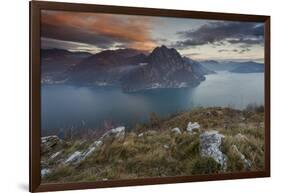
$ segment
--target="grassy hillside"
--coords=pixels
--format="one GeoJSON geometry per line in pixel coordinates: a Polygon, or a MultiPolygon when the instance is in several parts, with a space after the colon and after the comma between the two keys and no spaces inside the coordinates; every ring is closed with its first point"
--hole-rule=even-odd
{"type": "Polygon", "coordinates": [[[53,140],[53,143],[46,148],[42,141],[42,171],[41,169],[43,183],[72,182],[78,182],[154,177],[205,174],[248,171],[259,171],[263,170],[264,164],[264,117],[263,108],[250,108],[243,111],[236,110],[229,108],[198,108],[191,111],[177,114],[165,119],[160,119],[156,114],[152,114],[149,122],[145,124],[138,124],[133,128],[126,128],[126,132],[120,134],[116,131],[104,135],[94,139],[53,140]],[[200,136],[205,133],[212,130],[224,136],[219,150],[227,157],[225,169],[211,156],[202,156],[202,141],[200,136]],[[187,132],[187,126],[189,122],[198,122],[201,128],[196,131],[192,132],[187,132]],[[78,158],[68,162],[67,161],[79,154],[78,158]],[[180,132],[175,132],[173,128],[179,128],[180,132]]]}

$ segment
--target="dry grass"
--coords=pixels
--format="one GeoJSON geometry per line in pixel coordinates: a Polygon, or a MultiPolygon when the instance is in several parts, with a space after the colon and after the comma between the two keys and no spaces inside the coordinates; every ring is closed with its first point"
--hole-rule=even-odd
{"type": "MultiPolygon", "coordinates": [[[[240,111],[228,108],[221,108],[197,108],[190,112],[184,112],[162,120],[158,118],[156,114],[153,114],[149,122],[145,124],[139,124],[128,133],[126,135],[124,140],[108,140],[90,156],[78,165],[72,166],[56,167],[52,173],[43,178],[43,183],[59,182],[95,181],[117,179],[127,179],[147,177],[188,175],[217,173],[220,172],[236,172],[245,170],[243,163],[238,155],[233,152],[231,146],[236,145],[240,152],[246,156],[244,157],[252,162],[251,171],[263,170],[264,164],[264,128],[263,124],[264,116],[263,112],[257,111],[240,111]],[[201,158],[199,152],[199,134],[192,135],[185,132],[188,121],[199,122],[201,126],[201,133],[205,130],[217,130],[225,136],[222,147],[222,151],[228,156],[228,166],[226,171],[222,171],[219,165],[211,158],[201,158]],[[180,128],[183,133],[180,135],[175,135],[171,133],[171,129],[175,127],[180,128]],[[139,133],[144,132],[149,130],[154,130],[154,132],[148,132],[138,138],[139,133]],[[245,136],[243,138],[237,137],[237,134],[245,136]]],[[[84,149],[93,141],[86,141],[82,143],[79,141],[70,142],[64,148],[64,154],[68,155],[78,149],[84,149]]]]}

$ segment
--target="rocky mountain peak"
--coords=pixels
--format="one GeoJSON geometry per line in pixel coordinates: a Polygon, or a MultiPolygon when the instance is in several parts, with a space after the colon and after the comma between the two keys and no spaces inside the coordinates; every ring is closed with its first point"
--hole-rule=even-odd
{"type": "Polygon", "coordinates": [[[152,65],[167,66],[176,66],[183,65],[184,61],[180,54],[173,48],[167,48],[166,46],[162,45],[161,47],[157,47],[153,50],[149,56],[149,61],[152,65]]]}
{"type": "Polygon", "coordinates": [[[177,52],[177,50],[173,48],[169,48],[164,45],[163,45],[159,47],[157,47],[151,52],[150,56],[160,56],[165,57],[169,56],[180,57],[181,59],[181,55],[177,52]]]}

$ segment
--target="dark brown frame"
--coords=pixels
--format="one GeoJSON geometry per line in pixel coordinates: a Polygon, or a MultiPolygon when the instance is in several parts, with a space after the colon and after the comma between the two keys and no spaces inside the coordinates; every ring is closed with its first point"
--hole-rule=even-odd
{"type": "Polygon", "coordinates": [[[30,4],[30,75],[30,131],[30,161],[29,188],[30,192],[36,192],[81,189],[128,186],[160,184],[205,181],[236,179],[266,177],[270,177],[270,16],[222,13],[190,11],[176,10],[160,9],[144,8],[128,7],[80,4],[67,3],[49,2],[31,1],[30,4]],[[265,171],[221,174],[186,176],[136,179],[105,181],[76,183],[54,184],[41,184],[40,169],[40,124],[41,120],[40,109],[40,95],[41,85],[40,81],[41,77],[40,70],[40,13],[41,9],[54,10],[88,12],[122,14],[171,17],[204,19],[223,20],[258,22],[264,22],[265,26],[265,47],[264,51],[265,63],[265,76],[264,80],[265,86],[265,145],[265,171]]]}

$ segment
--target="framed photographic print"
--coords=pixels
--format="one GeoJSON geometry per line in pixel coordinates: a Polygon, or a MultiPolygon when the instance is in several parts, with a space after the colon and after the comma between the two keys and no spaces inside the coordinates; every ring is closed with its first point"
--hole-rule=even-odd
{"type": "Polygon", "coordinates": [[[264,177],[270,177],[270,16],[173,10],[96,5],[32,1],[30,5],[30,192],[140,185],[264,177]]]}

